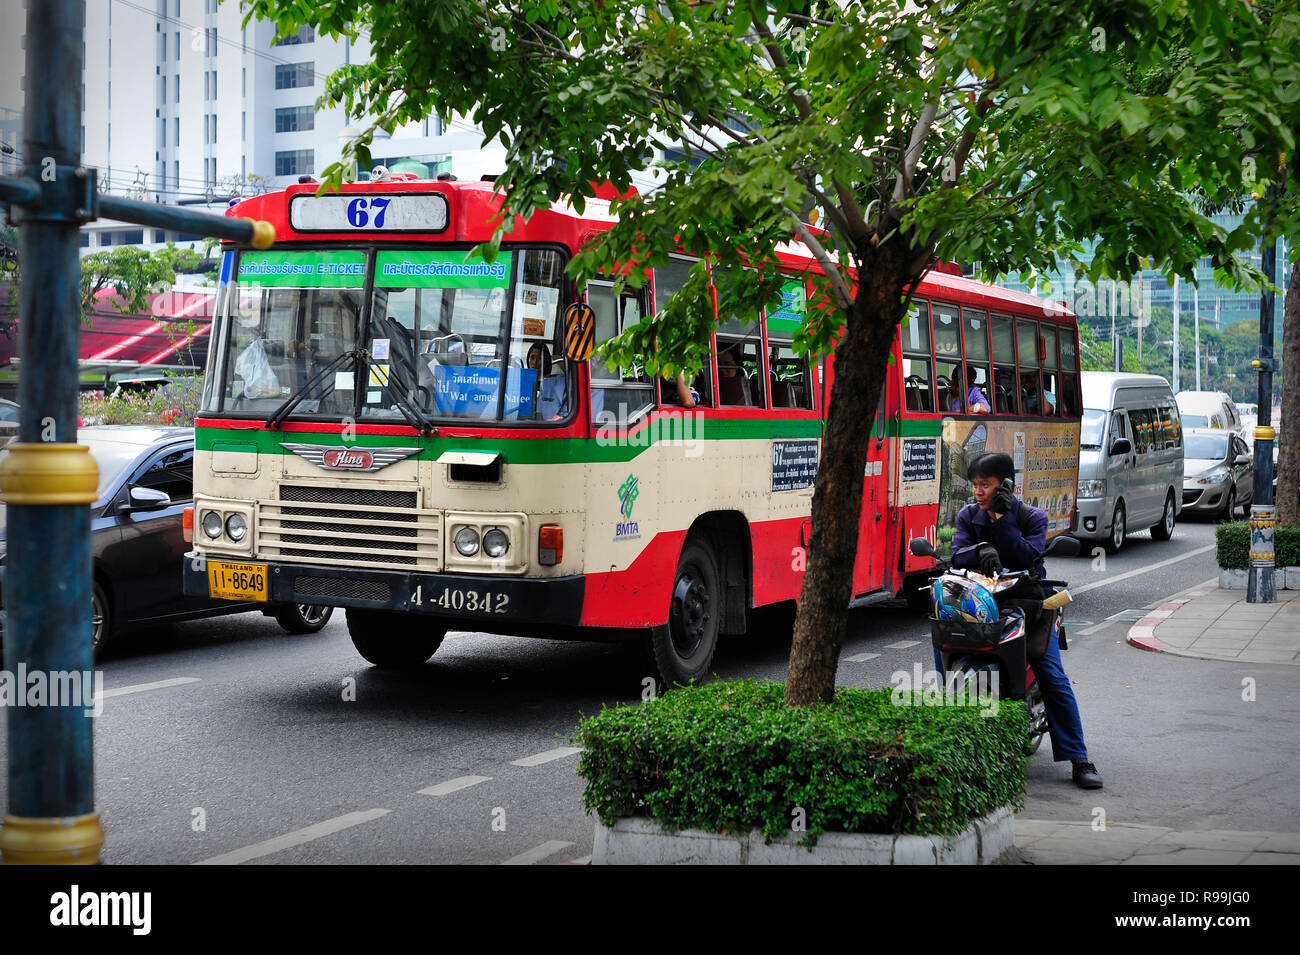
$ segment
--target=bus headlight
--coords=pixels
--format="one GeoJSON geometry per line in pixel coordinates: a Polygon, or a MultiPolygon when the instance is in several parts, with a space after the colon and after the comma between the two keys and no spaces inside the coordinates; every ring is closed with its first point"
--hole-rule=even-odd
{"type": "Polygon", "coordinates": [[[203,516],[201,524],[203,531],[209,538],[216,539],[221,536],[223,525],[221,514],[216,511],[206,511],[203,516]]]}
{"type": "Polygon", "coordinates": [[[478,532],[473,527],[462,527],[455,535],[453,540],[457,551],[464,557],[474,556],[479,551],[480,541],[478,532]]]}
{"type": "Polygon", "coordinates": [[[500,558],[509,550],[509,539],[507,534],[499,528],[492,528],[484,534],[482,541],[484,552],[491,558],[500,558]]]}
{"type": "Polygon", "coordinates": [[[230,539],[237,543],[243,540],[247,532],[247,524],[243,515],[236,513],[227,518],[225,525],[226,532],[230,539]]]}

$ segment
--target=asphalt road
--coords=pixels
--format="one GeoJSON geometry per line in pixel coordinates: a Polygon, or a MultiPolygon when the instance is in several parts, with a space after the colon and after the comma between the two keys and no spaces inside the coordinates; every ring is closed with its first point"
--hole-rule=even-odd
{"type": "MultiPolygon", "coordinates": [[[[582,714],[640,697],[647,671],[638,654],[625,647],[454,633],[418,672],[394,674],[374,670],[357,655],[339,613],[319,635],[286,637],[272,620],[250,613],[125,636],[104,665],[106,689],[127,691],[108,699],[96,725],[96,796],[107,834],[105,863],[561,863],[590,856],[594,824],[583,808],[570,734],[582,714]]],[[[1053,559],[1048,573],[1069,579],[1077,599],[1069,609],[1073,647],[1063,657],[1078,694],[1090,753],[1107,782],[1102,792],[1077,791],[1044,744],[1028,775],[1027,818],[1091,820],[1099,810],[1107,819],[1187,829],[1300,830],[1300,691],[1294,668],[1237,665],[1144,653],[1123,643],[1131,613],[1214,578],[1213,524],[1183,521],[1167,544],[1136,535],[1116,557],[1053,559]],[[1242,700],[1242,680],[1256,680],[1256,702],[1242,700]]],[[[877,687],[930,656],[926,623],[898,606],[854,611],[838,677],[842,684],[877,687]]],[[[746,636],[723,639],[713,667],[720,677],[784,679],[789,646],[788,621],[773,613],[746,636]]]]}

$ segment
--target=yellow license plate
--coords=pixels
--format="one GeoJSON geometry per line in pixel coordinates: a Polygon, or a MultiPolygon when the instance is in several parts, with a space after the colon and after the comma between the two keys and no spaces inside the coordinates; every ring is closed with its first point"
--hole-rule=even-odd
{"type": "Polygon", "coordinates": [[[267,601],[267,566],[261,564],[222,562],[209,560],[207,564],[210,595],[215,598],[233,600],[267,601]]]}

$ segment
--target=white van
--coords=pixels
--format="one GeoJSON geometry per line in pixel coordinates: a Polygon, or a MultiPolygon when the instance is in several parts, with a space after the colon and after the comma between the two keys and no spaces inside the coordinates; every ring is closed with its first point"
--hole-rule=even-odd
{"type": "Polygon", "coordinates": [[[1244,428],[1241,412],[1228,394],[1220,391],[1180,391],[1176,397],[1177,405],[1183,420],[1183,427],[1190,428],[1224,429],[1239,434],[1244,428]]]}
{"type": "Polygon", "coordinates": [[[1130,529],[1150,528],[1154,540],[1168,540],[1172,535],[1176,518],[1182,509],[1183,463],[1182,420],[1168,381],[1160,376],[1085,371],[1082,375],[1083,408],[1080,439],[1077,508],[1072,534],[1081,539],[1101,539],[1111,554],[1121,549],[1130,529]]]}

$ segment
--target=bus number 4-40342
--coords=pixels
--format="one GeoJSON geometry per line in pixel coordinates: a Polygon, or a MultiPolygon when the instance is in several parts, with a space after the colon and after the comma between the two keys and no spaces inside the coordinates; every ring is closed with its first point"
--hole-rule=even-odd
{"type": "Polygon", "coordinates": [[[418,585],[412,593],[410,603],[414,606],[424,606],[426,601],[430,604],[446,610],[486,613],[505,613],[509,602],[509,593],[482,593],[473,590],[445,587],[428,595],[423,594],[423,585],[418,585]]]}

